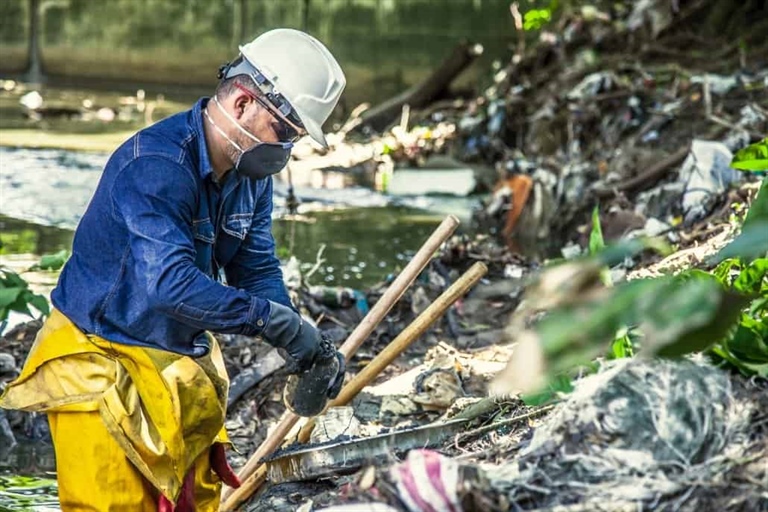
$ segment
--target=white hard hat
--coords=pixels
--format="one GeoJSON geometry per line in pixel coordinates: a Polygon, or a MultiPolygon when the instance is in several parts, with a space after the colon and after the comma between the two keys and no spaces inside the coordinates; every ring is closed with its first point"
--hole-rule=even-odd
{"type": "Polygon", "coordinates": [[[256,76],[243,69],[241,65],[228,67],[222,78],[228,78],[243,71],[253,77],[257,84],[271,86],[273,94],[286,100],[310,136],[322,146],[328,146],[321,128],[335,107],[346,84],[345,76],[339,64],[327,48],[318,40],[306,33],[292,29],[273,29],[261,35],[248,44],[239,47],[242,57],[257,71],[256,76]],[[262,84],[264,78],[269,84],[262,84]]]}

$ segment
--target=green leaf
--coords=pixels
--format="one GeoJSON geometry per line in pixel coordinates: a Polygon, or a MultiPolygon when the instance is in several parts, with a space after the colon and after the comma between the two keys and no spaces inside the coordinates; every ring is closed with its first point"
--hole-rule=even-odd
{"type": "Polygon", "coordinates": [[[725,361],[740,371],[746,376],[758,375],[764,377],[768,377],[768,364],[756,364],[744,362],[732,354],[724,346],[717,346],[712,348],[710,352],[710,356],[717,360],[718,359],[725,361]]]}
{"type": "Polygon", "coordinates": [[[556,376],[551,380],[546,388],[538,392],[523,394],[520,397],[527,406],[539,406],[548,403],[557,398],[559,393],[569,393],[573,391],[574,387],[571,378],[566,375],[562,374],[556,376]]]}
{"type": "Polygon", "coordinates": [[[733,283],[733,289],[743,294],[755,295],[761,293],[768,285],[768,258],[760,258],[755,260],[744,268],[741,271],[733,283]]]}
{"type": "Polygon", "coordinates": [[[22,287],[11,287],[13,288],[0,287],[0,321],[4,320],[8,317],[9,310],[14,309],[10,306],[15,305],[21,294],[27,289],[22,287]]]}
{"type": "Polygon", "coordinates": [[[759,171],[768,170],[768,138],[767,138],[737,151],[732,160],[731,167],[736,169],[750,171],[759,171]]]}
{"type": "Polygon", "coordinates": [[[609,357],[611,359],[619,359],[633,356],[633,343],[628,332],[624,329],[624,334],[618,337],[612,342],[609,357]]]}
{"type": "Polygon", "coordinates": [[[712,273],[724,286],[731,287],[732,275],[735,270],[738,274],[741,264],[737,258],[730,258],[719,263],[715,269],[713,269],[712,273]]]}
{"type": "Polygon", "coordinates": [[[595,206],[592,213],[592,227],[589,240],[589,254],[594,255],[605,248],[605,245],[600,223],[598,206],[595,206]]]}
{"type": "Polygon", "coordinates": [[[760,189],[750,207],[744,220],[743,229],[745,228],[753,223],[768,222],[768,179],[763,179],[761,183],[760,189]]]}
{"type": "Polygon", "coordinates": [[[66,262],[69,256],[68,252],[64,249],[59,252],[54,254],[43,255],[39,263],[32,268],[34,269],[49,270],[53,271],[60,270],[66,262]]]}
{"type": "Polygon", "coordinates": [[[30,298],[35,295],[29,290],[25,289],[9,307],[10,310],[25,314],[29,316],[33,316],[28,306],[30,298]]]}
{"type": "Polygon", "coordinates": [[[645,313],[645,319],[640,328],[645,334],[648,345],[652,352],[663,357],[676,357],[691,353],[705,350],[724,338],[737,321],[741,313],[741,309],[749,303],[749,298],[726,290],[713,277],[711,280],[697,279],[685,282],[678,286],[672,286],[653,299],[653,304],[645,313]]]}
{"type": "Polygon", "coordinates": [[[768,330],[768,326],[761,321],[749,317],[745,315],[731,338],[723,343],[733,355],[742,361],[747,363],[762,364],[768,364],[768,345],[765,334],[768,330]]]}
{"type": "Polygon", "coordinates": [[[760,220],[744,226],[741,233],[727,245],[719,251],[715,258],[715,262],[721,262],[729,258],[740,258],[747,261],[765,257],[768,252],[768,220],[760,220]]]}
{"type": "Polygon", "coordinates": [[[547,372],[552,376],[584,364],[605,353],[606,347],[615,340],[615,335],[620,329],[636,326],[643,335],[643,351],[651,355],[674,357],[708,348],[722,339],[734,325],[750,298],[727,291],[712,275],[698,271],[683,278],[671,277],[632,280],[601,291],[593,300],[554,309],[542,318],[535,328],[546,363],[547,372]]]}
{"type": "Polygon", "coordinates": [[[6,268],[0,268],[0,287],[7,287],[5,288],[17,287],[28,288],[27,282],[16,273],[6,268]]]}
{"type": "Polygon", "coordinates": [[[48,316],[50,313],[50,309],[48,301],[44,295],[35,294],[30,297],[28,302],[33,306],[45,316],[48,316]]]}

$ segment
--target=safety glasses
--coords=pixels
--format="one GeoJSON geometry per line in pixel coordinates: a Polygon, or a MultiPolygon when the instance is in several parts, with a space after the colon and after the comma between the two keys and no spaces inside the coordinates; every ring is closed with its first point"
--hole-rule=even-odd
{"type": "Polygon", "coordinates": [[[279,141],[284,142],[295,142],[304,135],[303,131],[292,123],[287,119],[281,116],[279,112],[267,102],[257,96],[240,84],[235,84],[235,86],[263,107],[272,115],[276,122],[273,126],[279,141]]]}

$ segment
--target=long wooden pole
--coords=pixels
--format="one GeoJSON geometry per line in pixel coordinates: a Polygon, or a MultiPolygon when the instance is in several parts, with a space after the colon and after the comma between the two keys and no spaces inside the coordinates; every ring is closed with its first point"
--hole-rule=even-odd
{"type": "MultiPolygon", "coordinates": [[[[357,375],[343,387],[338,397],[330,403],[328,407],[347,405],[367,385],[372,381],[408,347],[416,340],[462,296],[487,273],[487,265],[477,262],[446,290],[405,329],[357,375]]],[[[235,490],[222,505],[222,511],[230,511],[248,499],[266,480],[266,464],[260,464],[250,476],[242,481],[241,487],[235,490]]],[[[300,431],[298,441],[303,444],[308,441],[315,422],[313,417],[300,431]]],[[[271,437],[278,437],[276,430],[271,437]]],[[[280,436],[277,443],[281,442],[284,436],[280,436]]]]}
{"type": "MultiPolygon", "coordinates": [[[[449,214],[436,229],[419,250],[347,339],[339,350],[348,361],[360,346],[396,303],[429,262],[442,243],[452,235],[459,223],[458,217],[449,214]]],[[[260,460],[274,452],[299,419],[299,415],[286,411],[270,437],[266,438],[237,475],[244,484],[236,490],[225,486],[222,497],[222,511],[231,510],[250,495],[245,493],[246,483],[259,465],[260,460]],[[235,500],[235,494],[244,497],[238,501],[235,500]]]]}
{"type": "MultiPolygon", "coordinates": [[[[405,350],[416,340],[461,297],[487,273],[487,266],[481,262],[477,262],[446,290],[409,325],[382,351],[349,382],[344,386],[337,398],[330,403],[327,407],[344,406],[351,402],[363,388],[369,384],[405,350]]],[[[315,418],[311,418],[302,428],[298,437],[299,442],[304,443],[308,441],[315,424],[315,418]]]]}

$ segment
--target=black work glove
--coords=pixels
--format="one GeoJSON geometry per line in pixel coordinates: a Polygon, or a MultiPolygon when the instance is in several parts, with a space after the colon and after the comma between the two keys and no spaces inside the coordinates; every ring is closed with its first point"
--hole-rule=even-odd
{"type": "Polygon", "coordinates": [[[321,337],[319,332],[313,325],[306,321],[296,312],[290,308],[278,303],[270,301],[271,308],[269,317],[261,335],[269,344],[277,348],[286,356],[287,362],[291,368],[292,373],[298,373],[303,372],[311,368],[320,347],[321,337]]]}
{"type": "Polygon", "coordinates": [[[300,416],[307,417],[315,416],[323,411],[329,399],[336,398],[340,391],[345,377],[346,363],[344,356],[336,350],[332,342],[323,336],[313,364],[308,370],[289,377],[284,388],[284,402],[291,411],[300,416]]]}

